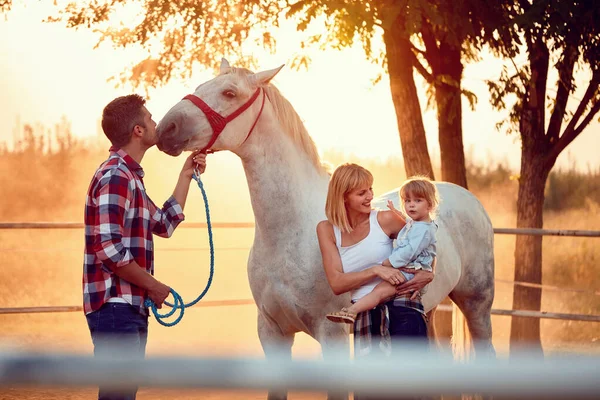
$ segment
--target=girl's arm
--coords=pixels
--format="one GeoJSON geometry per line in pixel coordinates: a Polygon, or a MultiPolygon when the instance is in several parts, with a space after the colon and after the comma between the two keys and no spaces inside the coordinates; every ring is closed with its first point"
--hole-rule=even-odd
{"type": "Polygon", "coordinates": [[[392,201],[388,199],[387,206],[389,209],[393,214],[395,216],[400,220],[405,223],[406,223],[404,215],[398,210],[395,207],[392,201]]]}

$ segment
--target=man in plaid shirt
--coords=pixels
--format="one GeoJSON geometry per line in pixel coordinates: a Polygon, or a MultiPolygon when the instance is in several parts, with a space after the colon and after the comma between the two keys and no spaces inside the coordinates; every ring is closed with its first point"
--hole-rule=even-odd
{"type": "MultiPolygon", "coordinates": [[[[87,194],[85,210],[85,254],[83,270],[83,290],[84,310],[93,341],[95,355],[127,357],[142,359],[145,354],[148,326],[148,311],[144,304],[145,299],[149,298],[160,308],[170,292],[170,287],[153,278],[153,234],[169,238],[184,219],[183,211],[194,169],[204,172],[206,164],[206,155],[195,151],[185,161],[172,196],[159,209],[146,193],[143,180],[144,172],[140,164],[146,151],[157,143],[156,125],[145,105],[145,100],[137,95],[128,95],[114,99],[103,109],[102,128],[112,145],[108,159],[102,163],[92,178],[87,194]]],[[[135,399],[137,387],[113,393],[100,387],[98,400],[135,399]]]]}

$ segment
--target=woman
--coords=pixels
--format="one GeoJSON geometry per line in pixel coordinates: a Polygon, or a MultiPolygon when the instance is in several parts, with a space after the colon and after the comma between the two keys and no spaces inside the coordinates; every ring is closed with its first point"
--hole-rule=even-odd
{"type": "MultiPolygon", "coordinates": [[[[405,224],[390,211],[379,211],[371,209],[373,177],[369,171],[357,164],[344,164],[335,169],[330,181],[326,204],[326,215],[328,219],[319,223],[316,227],[326,275],[333,292],[337,295],[351,291],[351,300],[355,301],[371,292],[378,283],[384,280],[394,285],[398,285],[404,280],[399,269],[380,265],[392,254],[393,240],[405,224]]],[[[354,342],[355,356],[386,356],[392,353],[392,339],[405,338],[427,342],[427,330],[423,308],[420,299],[419,291],[433,279],[433,273],[421,270],[415,272],[414,278],[397,287],[396,298],[369,311],[358,314],[354,326],[354,342]]]]}

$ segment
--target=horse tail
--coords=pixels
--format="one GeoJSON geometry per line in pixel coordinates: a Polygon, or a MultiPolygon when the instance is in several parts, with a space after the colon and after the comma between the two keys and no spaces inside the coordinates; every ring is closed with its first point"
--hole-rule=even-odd
{"type": "Polygon", "coordinates": [[[452,349],[455,360],[462,361],[466,361],[470,360],[473,353],[473,342],[468,328],[466,319],[464,315],[455,303],[452,303],[452,349]]]}

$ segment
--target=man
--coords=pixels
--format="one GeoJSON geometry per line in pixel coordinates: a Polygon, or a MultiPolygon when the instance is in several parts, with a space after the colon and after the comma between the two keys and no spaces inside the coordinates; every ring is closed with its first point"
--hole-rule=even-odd
{"type": "MultiPolygon", "coordinates": [[[[102,118],[102,129],[112,144],[109,157],[97,170],[88,189],[85,210],[85,252],[83,278],[84,310],[93,341],[95,355],[144,359],[148,326],[148,310],[144,305],[145,298],[149,298],[160,308],[170,292],[170,288],[153,277],[153,234],[169,238],[184,219],[183,211],[195,167],[203,174],[206,164],[206,155],[195,151],[185,161],[172,196],[165,202],[162,208],[158,208],[146,194],[143,180],[144,172],[140,165],[146,151],[157,143],[156,126],[143,98],[135,94],[116,98],[104,108],[102,118]]],[[[137,388],[111,392],[100,387],[98,400],[135,399],[137,388]]]]}

